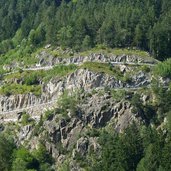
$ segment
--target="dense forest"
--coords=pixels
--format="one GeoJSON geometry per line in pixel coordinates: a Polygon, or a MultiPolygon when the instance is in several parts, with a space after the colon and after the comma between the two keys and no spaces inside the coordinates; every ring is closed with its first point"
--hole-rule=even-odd
{"type": "Polygon", "coordinates": [[[66,1],[54,0],[1,0],[0,5],[0,18],[1,22],[0,27],[0,54],[6,53],[9,49],[13,49],[22,46],[29,52],[33,51],[33,47],[37,47],[48,43],[58,45],[65,47],[70,47],[76,50],[86,50],[99,44],[103,44],[113,48],[116,47],[124,48],[122,47],[136,48],[148,51],[158,59],[162,60],[171,56],[171,7],[171,2],[167,0],[97,0],[64,0],[66,1]]]}

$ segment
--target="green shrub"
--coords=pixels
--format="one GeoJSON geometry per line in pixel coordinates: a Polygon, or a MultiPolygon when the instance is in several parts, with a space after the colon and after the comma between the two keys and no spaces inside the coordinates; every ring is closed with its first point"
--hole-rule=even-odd
{"type": "Polygon", "coordinates": [[[25,112],[22,116],[21,120],[21,124],[24,126],[29,124],[31,120],[30,115],[26,113],[25,112]]]}
{"type": "Polygon", "coordinates": [[[29,74],[28,76],[24,78],[24,84],[29,85],[38,85],[39,83],[39,78],[37,74],[33,73],[34,74],[29,74]]]}
{"type": "Polygon", "coordinates": [[[20,149],[19,149],[15,152],[14,157],[15,157],[12,165],[12,171],[21,171],[19,170],[26,171],[32,169],[38,170],[39,164],[36,158],[33,157],[27,149],[23,148],[22,148],[20,149]]]}
{"type": "Polygon", "coordinates": [[[11,165],[12,161],[12,155],[13,151],[15,148],[14,141],[8,137],[4,136],[4,134],[0,133],[0,170],[2,171],[6,171],[10,170],[11,165]]]}
{"type": "Polygon", "coordinates": [[[41,94],[41,86],[39,85],[27,85],[23,84],[25,85],[15,84],[5,84],[7,85],[3,85],[0,90],[0,94],[6,95],[6,96],[18,94],[23,94],[32,93],[37,96],[40,96],[41,94]]]}
{"type": "Polygon", "coordinates": [[[124,81],[126,83],[131,83],[132,82],[132,78],[127,72],[122,79],[122,81],[124,81]]]}
{"type": "Polygon", "coordinates": [[[77,106],[78,102],[78,99],[76,94],[73,94],[69,95],[68,92],[64,92],[64,93],[60,98],[58,101],[58,105],[60,109],[60,113],[64,116],[67,116],[69,112],[71,116],[77,115],[76,114],[78,108],[77,106]]]}
{"type": "Polygon", "coordinates": [[[46,111],[43,117],[43,120],[48,120],[53,117],[54,114],[54,110],[50,110],[46,111]]]}
{"type": "Polygon", "coordinates": [[[117,90],[113,89],[109,91],[111,91],[112,98],[118,101],[119,101],[125,98],[126,94],[126,91],[124,90],[117,90]]]}
{"type": "Polygon", "coordinates": [[[104,73],[110,75],[116,76],[117,77],[121,77],[122,75],[119,68],[117,66],[113,67],[115,66],[111,66],[110,62],[109,64],[105,63],[93,62],[84,62],[86,63],[82,64],[81,68],[88,69],[91,71],[97,72],[100,73],[104,73]]]}
{"type": "Polygon", "coordinates": [[[73,64],[69,64],[71,65],[58,65],[53,68],[53,69],[46,71],[45,75],[43,79],[45,81],[49,81],[52,77],[56,76],[61,77],[65,76],[70,73],[74,72],[77,68],[77,66],[73,64]]]}
{"type": "Polygon", "coordinates": [[[165,61],[158,64],[157,65],[154,69],[154,71],[155,75],[159,75],[163,77],[166,77],[171,78],[171,59],[169,59],[165,61]]]}
{"type": "Polygon", "coordinates": [[[144,65],[141,67],[142,71],[143,71],[147,73],[149,73],[151,70],[149,66],[145,65],[144,65]]]}
{"type": "Polygon", "coordinates": [[[66,76],[68,74],[74,72],[77,68],[77,66],[73,64],[69,64],[71,65],[58,65],[51,69],[46,71],[45,70],[29,71],[24,71],[15,73],[5,76],[5,79],[9,81],[11,79],[16,78],[23,81],[23,84],[30,85],[37,85],[41,82],[39,81],[48,81],[52,78],[57,76],[60,77],[66,76]]]}

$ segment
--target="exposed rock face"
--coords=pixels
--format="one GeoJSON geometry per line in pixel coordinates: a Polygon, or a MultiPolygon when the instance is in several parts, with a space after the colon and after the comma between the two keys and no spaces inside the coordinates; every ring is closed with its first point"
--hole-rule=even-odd
{"type": "Polygon", "coordinates": [[[84,137],[81,137],[77,142],[76,148],[76,152],[80,154],[81,156],[85,156],[88,150],[89,141],[88,138],[84,137]]]}
{"type": "Polygon", "coordinates": [[[46,95],[41,95],[41,97],[38,97],[30,93],[30,94],[17,95],[5,96],[0,96],[0,113],[2,112],[6,112],[19,109],[24,108],[26,108],[30,106],[35,106],[33,105],[44,103],[48,101],[49,101],[49,97],[46,95]]]}
{"type": "MultiPolygon", "coordinates": [[[[143,71],[139,68],[134,70],[129,65],[125,65],[124,62],[131,63],[154,63],[140,57],[124,55],[107,57],[101,54],[95,54],[85,57],[80,56],[78,57],[64,58],[54,57],[45,51],[44,51],[37,57],[40,61],[39,66],[55,65],[60,63],[67,64],[75,63],[76,64],[80,64],[86,61],[109,62],[122,62],[117,68],[121,74],[118,79],[116,74],[111,75],[104,72],[103,73],[95,72],[79,67],[79,69],[72,73],[62,78],[57,77],[52,79],[47,83],[42,83],[42,95],[38,97],[32,94],[15,95],[7,96],[0,96],[0,121],[18,121],[18,125],[21,125],[22,111],[26,110],[36,121],[36,117],[44,113],[44,110],[49,109],[53,109],[49,116],[42,115],[41,119],[38,118],[37,127],[35,128],[36,122],[23,126],[16,130],[16,141],[19,146],[27,142],[27,146],[31,149],[37,149],[40,142],[43,142],[47,150],[59,165],[67,161],[71,171],[78,171],[82,170],[77,159],[80,160],[85,159],[88,155],[93,153],[100,157],[101,147],[99,143],[99,132],[104,129],[110,129],[117,132],[121,132],[133,122],[139,123],[144,121],[138,113],[133,113],[133,107],[129,100],[137,89],[150,86],[152,80],[150,73],[143,71]],[[56,106],[56,101],[65,90],[71,93],[80,89],[79,100],[76,105],[76,110],[71,114],[70,110],[66,107],[65,112],[61,113],[60,106],[56,106]],[[124,95],[118,100],[112,93],[113,88],[115,91],[124,90],[130,94],[124,95]],[[130,79],[123,79],[126,74],[130,74],[130,79]]],[[[150,99],[150,95],[143,94],[140,98],[144,104],[150,99]]],[[[168,84],[170,80],[161,80],[162,85],[168,84]]],[[[4,129],[0,123],[0,132],[4,129]]],[[[12,82],[17,83],[18,80],[14,79],[12,82]]]]}
{"type": "Polygon", "coordinates": [[[133,88],[145,86],[149,85],[151,82],[151,80],[150,75],[140,72],[136,73],[132,78],[132,80],[127,82],[119,80],[113,76],[110,76],[106,74],[102,73],[95,73],[91,71],[84,69],[80,69],[75,72],[69,75],[64,79],[54,79],[49,82],[44,88],[44,91],[49,93],[51,94],[55,94],[55,92],[59,92],[64,90],[68,90],[83,89],[86,91],[90,90],[94,88],[102,88],[106,87],[111,88],[133,88]]]}
{"type": "Polygon", "coordinates": [[[126,122],[128,124],[134,120],[133,115],[131,111],[131,105],[130,103],[125,101],[117,102],[108,96],[106,96],[108,95],[99,97],[95,95],[94,96],[90,98],[80,107],[82,110],[82,118],[86,124],[90,124],[93,127],[97,128],[104,127],[108,121],[109,122],[113,117],[115,120],[115,124],[116,122],[115,129],[120,132],[128,125],[124,123],[126,122]]]}
{"type": "Polygon", "coordinates": [[[156,61],[151,59],[145,58],[139,56],[133,55],[111,55],[107,56],[103,54],[95,54],[93,53],[87,56],[79,56],[66,58],[62,57],[55,57],[47,52],[48,51],[42,51],[41,53],[36,56],[39,60],[39,64],[42,66],[52,65],[61,64],[80,64],[84,62],[90,61],[91,62],[105,62],[109,63],[116,62],[136,63],[156,63],[156,61]]]}
{"type": "MultiPolygon", "coordinates": [[[[105,72],[94,72],[94,71],[79,67],[79,69],[72,73],[62,78],[57,77],[52,78],[48,83],[41,83],[42,89],[42,96],[36,96],[32,94],[15,95],[7,96],[0,96],[0,116],[2,121],[21,121],[22,111],[27,111],[34,119],[44,113],[44,110],[54,108],[52,116],[45,119],[38,130],[35,129],[33,125],[29,124],[20,128],[16,135],[17,135],[16,140],[18,145],[24,144],[28,140],[27,146],[31,149],[37,148],[40,141],[44,143],[47,150],[59,165],[66,161],[68,152],[71,156],[69,162],[70,171],[77,171],[81,170],[79,163],[75,160],[85,158],[90,153],[94,153],[100,156],[100,150],[101,148],[98,141],[98,138],[92,130],[99,130],[110,125],[112,129],[118,132],[122,132],[128,125],[134,121],[138,123],[142,121],[142,118],[138,115],[132,113],[132,106],[125,96],[119,102],[111,94],[110,89],[115,89],[115,91],[122,89],[127,90],[136,90],[145,86],[150,86],[151,82],[151,77],[150,73],[144,72],[135,65],[133,70],[132,66],[126,65],[123,63],[154,63],[137,56],[121,55],[120,56],[112,55],[108,57],[102,54],[94,54],[84,57],[81,56],[68,58],[61,58],[53,56],[44,51],[39,55],[37,57],[40,61],[37,66],[50,66],[58,64],[81,64],[88,61],[98,62],[113,63],[121,62],[117,67],[119,71],[120,75],[115,74],[111,75],[105,72]],[[56,101],[66,89],[70,93],[81,89],[80,100],[76,106],[76,110],[73,115],[67,108],[65,116],[57,110],[56,101]],[[128,73],[129,79],[124,79],[128,73]],[[101,91],[103,92],[102,94],[98,93],[101,91]],[[92,93],[94,89],[95,93],[92,93]]],[[[11,82],[22,84],[22,80],[18,80],[14,78],[11,82]]],[[[144,104],[148,98],[144,96],[142,98],[144,104]]]]}
{"type": "MultiPolygon", "coordinates": [[[[4,96],[0,96],[0,114],[3,113],[14,110],[21,110],[19,109],[28,110],[26,109],[32,106],[36,106],[35,107],[41,104],[51,102],[49,101],[57,100],[60,95],[66,90],[73,91],[81,89],[85,91],[89,91],[93,89],[113,88],[117,89],[126,88],[137,88],[150,85],[151,81],[150,75],[146,73],[140,72],[135,73],[131,79],[132,80],[126,81],[122,81],[117,78],[114,77],[116,76],[111,76],[104,73],[97,73],[90,71],[86,69],[80,69],[76,71],[63,78],[55,78],[46,84],[44,84],[42,89],[43,93],[40,97],[38,97],[30,93],[31,94],[18,95],[4,96]]],[[[49,106],[49,104],[46,105],[49,106]]]]}
{"type": "Polygon", "coordinates": [[[18,140],[19,142],[23,142],[24,140],[28,140],[25,138],[29,138],[31,135],[31,129],[32,129],[30,125],[27,125],[22,128],[21,129],[18,136],[18,140]]]}
{"type": "Polygon", "coordinates": [[[46,148],[56,161],[60,164],[66,160],[66,156],[67,152],[72,152],[69,165],[71,170],[80,170],[80,166],[75,162],[77,158],[84,158],[88,154],[92,152],[100,155],[100,150],[101,148],[98,142],[98,137],[93,137],[85,132],[90,131],[95,128],[98,129],[106,126],[110,123],[112,125],[111,129],[121,132],[133,121],[137,122],[141,121],[141,118],[137,118],[131,111],[132,107],[130,103],[124,100],[117,102],[108,92],[103,95],[99,95],[98,93],[91,96],[86,96],[83,100],[78,106],[80,111],[70,118],[68,119],[64,117],[58,116],[61,114],[57,114],[48,120],[44,121],[40,129],[42,130],[36,137],[32,134],[34,131],[34,127],[28,126],[23,127],[18,134],[18,138],[17,143],[22,144],[29,139],[28,145],[32,148],[36,148],[40,140],[45,142],[46,148]]]}

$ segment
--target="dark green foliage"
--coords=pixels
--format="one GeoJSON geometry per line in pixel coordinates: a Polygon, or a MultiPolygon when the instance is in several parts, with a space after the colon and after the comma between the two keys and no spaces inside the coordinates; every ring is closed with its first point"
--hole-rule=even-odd
{"type": "Polygon", "coordinates": [[[38,75],[35,74],[37,73],[32,73],[34,74],[27,74],[29,75],[25,78],[24,79],[23,83],[27,85],[34,85],[39,84],[39,80],[38,75]]]}
{"type": "Polygon", "coordinates": [[[140,127],[134,123],[125,130],[123,134],[111,133],[104,131],[101,133],[99,141],[102,147],[101,154],[100,158],[96,156],[93,160],[94,161],[93,165],[89,167],[89,170],[96,171],[100,170],[105,171],[112,171],[116,170],[123,171],[132,171],[136,170],[139,171],[143,171],[170,170],[170,150],[171,146],[170,139],[170,135],[165,142],[164,137],[161,132],[155,130],[155,128],[149,127],[140,127]]]}
{"type": "Polygon", "coordinates": [[[31,154],[27,149],[23,148],[17,149],[14,154],[14,159],[12,165],[12,171],[26,171],[30,170],[39,171],[54,171],[51,167],[53,161],[49,154],[46,150],[44,146],[45,145],[40,144],[38,149],[33,151],[31,154]]]}
{"type": "Polygon", "coordinates": [[[168,139],[170,140],[166,143],[165,144],[163,149],[162,150],[162,160],[161,164],[162,168],[164,168],[166,170],[171,170],[171,152],[170,154],[171,146],[171,139],[168,139]]]}
{"type": "Polygon", "coordinates": [[[153,90],[156,96],[156,101],[158,109],[159,111],[160,109],[162,113],[166,113],[170,111],[171,109],[171,100],[170,102],[171,96],[171,92],[170,88],[168,89],[162,87],[156,86],[153,88],[153,90]]]}
{"type": "Polygon", "coordinates": [[[20,148],[22,149],[17,150],[15,154],[14,153],[15,158],[12,165],[12,171],[20,171],[18,170],[27,171],[29,169],[33,169],[37,170],[39,168],[39,164],[37,160],[31,155],[29,151],[24,148],[20,148]]]}
{"type": "Polygon", "coordinates": [[[22,115],[21,120],[22,127],[23,126],[25,126],[29,124],[33,124],[34,122],[34,121],[30,116],[30,115],[24,112],[22,115]]]}
{"type": "Polygon", "coordinates": [[[47,151],[44,145],[42,144],[40,144],[38,149],[34,151],[33,150],[33,155],[38,161],[40,165],[40,171],[45,171],[49,170],[47,171],[51,171],[53,170],[49,167],[52,165],[53,161],[52,157],[50,155],[47,151]]]}
{"type": "Polygon", "coordinates": [[[135,93],[137,94],[134,94],[130,101],[133,107],[132,112],[136,114],[136,113],[142,117],[146,122],[146,124],[149,124],[157,118],[155,118],[156,112],[156,107],[151,104],[146,104],[144,105],[142,100],[139,94],[135,93]]]}
{"type": "Polygon", "coordinates": [[[32,93],[37,96],[41,95],[41,86],[39,85],[32,85],[32,86],[17,84],[7,84],[3,86],[2,87],[0,90],[0,94],[6,95],[7,96],[17,94],[23,94],[32,93]]]}
{"type": "Polygon", "coordinates": [[[157,75],[159,75],[165,78],[168,78],[166,77],[171,78],[171,59],[169,59],[165,61],[158,64],[154,69],[154,73],[157,75]]]}
{"type": "Polygon", "coordinates": [[[131,102],[132,106],[133,104],[134,110],[133,108],[133,113],[137,113],[138,112],[140,114],[144,113],[143,112],[143,106],[141,98],[140,100],[140,95],[138,94],[136,94],[132,97],[131,102]]]}
{"type": "Polygon", "coordinates": [[[4,136],[1,132],[0,134],[0,170],[3,171],[9,171],[11,166],[12,160],[12,154],[15,146],[13,140],[8,137],[4,136]]]}
{"type": "Polygon", "coordinates": [[[64,47],[69,46],[76,50],[84,50],[98,44],[104,44],[111,47],[136,47],[150,51],[156,58],[161,59],[171,56],[171,51],[170,47],[171,39],[171,11],[170,9],[171,5],[170,1],[164,0],[157,1],[155,0],[139,0],[135,1],[119,0],[115,1],[111,0],[98,1],[90,0],[81,0],[73,1],[69,0],[65,1],[49,1],[45,0],[39,1],[30,0],[26,2],[22,0],[13,0],[12,2],[9,0],[2,0],[0,4],[0,19],[1,23],[0,28],[0,53],[4,53],[11,49],[23,46],[25,52],[27,48],[31,52],[35,46],[37,47],[45,43],[58,44],[64,47]]]}
{"type": "Polygon", "coordinates": [[[76,93],[70,94],[68,94],[70,93],[66,91],[60,98],[58,101],[59,110],[60,114],[61,114],[65,117],[68,117],[68,112],[72,118],[72,116],[76,116],[78,108],[77,105],[79,101],[77,100],[79,100],[77,95],[76,93]]]}
{"type": "Polygon", "coordinates": [[[137,124],[134,124],[128,128],[127,129],[124,134],[118,135],[120,134],[115,133],[111,133],[103,132],[100,137],[100,143],[102,146],[102,154],[101,158],[99,162],[97,162],[97,165],[93,166],[92,170],[99,170],[106,171],[113,170],[111,171],[118,170],[122,170],[120,171],[129,170],[136,170],[137,165],[141,159],[143,155],[143,148],[142,137],[141,139],[139,128],[135,125],[137,124]]]}
{"type": "Polygon", "coordinates": [[[137,169],[138,171],[145,170],[150,171],[150,170],[154,171],[160,168],[161,163],[162,163],[161,159],[162,155],[162,150],[164,146],[164,142],[163,139],[162,134],[158,132],[154,129],[149,127],[150,128],[146,128],[146,130],[142,133],[144,148],[144,156],[139,163],[137,167],[137,169]]]}

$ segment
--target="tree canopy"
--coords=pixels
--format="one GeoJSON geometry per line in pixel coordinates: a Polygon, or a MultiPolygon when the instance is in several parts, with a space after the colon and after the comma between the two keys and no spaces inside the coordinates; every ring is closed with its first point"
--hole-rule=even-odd
{"type": "Polygon", "coordinates": [[[132,47],[146,50],[153,54],[158,59],[164,59],[171,56],[171,51],[170,47],[171,43],[171,2],[167,0],[122,0],[97,0],[99,1],[91,0],[79,0],[75,1],[67,0],[58,0],[54,1],[48,0],[30,0],[26,1],[22,0],[1,0],[0,5],[0,18],[1,22],[0,27],[0,53],[4,53],[13,48],[20,46],[24,41],[26,45],[32,45],[36,47],[46,43],[57,44],[65,47],[66,46],[78,50],[84,50],[92,47],[98,44],[104,44],[111,47],[132,47]]]}

